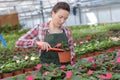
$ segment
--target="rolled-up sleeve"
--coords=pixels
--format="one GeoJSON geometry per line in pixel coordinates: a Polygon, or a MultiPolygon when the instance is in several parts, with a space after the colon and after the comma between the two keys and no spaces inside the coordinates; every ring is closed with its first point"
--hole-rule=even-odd
{"type": "Polygon", "coordinates": [[[39,25],[37,25],[37,26],[29,31],[24,35],[17,40],[15,44],[15,46],[20,48],[20,47],[24,48],[35,47],[36,45],[35,46],[35,41],[37,38],[39,31],[38,33],[39,29],[39,25]]]}

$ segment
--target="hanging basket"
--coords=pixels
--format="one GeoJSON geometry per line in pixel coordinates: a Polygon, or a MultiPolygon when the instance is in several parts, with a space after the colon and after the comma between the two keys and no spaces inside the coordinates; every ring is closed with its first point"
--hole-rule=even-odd
{"type": "Polygon", "coordinates": [[[60,63],[66,63],[71,61],[71,55],[70,51],[66,51],[62,52],[58,52],[59,59],[60,63]]]}

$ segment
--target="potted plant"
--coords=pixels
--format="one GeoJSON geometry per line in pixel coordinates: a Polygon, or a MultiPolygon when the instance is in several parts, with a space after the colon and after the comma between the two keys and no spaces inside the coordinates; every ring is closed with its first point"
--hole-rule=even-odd
{"type": "Polygon", "coordinates": [[[61,63],[65,63],[70,62],[71,58],[71,55],[70,50],[68,46],[69,45],[65,43],[67,42],[60,42],[62,43],[57,43],[55,47],[58,48],[63,49],[63,51],[58,51],[59,60],[61,63]]]}
{"type": "Polygon", "coordinates": [[[1,66],[2,70],[2,74],[3,78],[4,78],[8,77],[13,76],[13,72],[15,69],[15,63],[11,62],[10,62],[8,63],[7,63],[1,66]]]}
{"type": "Polygon", "coordinates": [[[24,61],[20,60],[22,61],[16,62],[16,67],[13,73],[15,77],[15,75],[23,74],[24,72],[23,67],[24,69],[24,61]]]}
{"type": "Polygon", "coordinates": [[[39,62],[39,57],[34,55],[30,56],[32,57],[28,57],[30,58],[24,61],[24,71],[26,72],[30,72],[35,70],[35,64],[36,66],[39,62]]]}

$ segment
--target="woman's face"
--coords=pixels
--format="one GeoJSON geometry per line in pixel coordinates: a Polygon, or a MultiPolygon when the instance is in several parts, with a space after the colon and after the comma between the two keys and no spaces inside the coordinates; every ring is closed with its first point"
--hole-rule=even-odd
{"type": "Polygon", "coordinates": [[[63,26],[61,25],[65,22],[69,15],[69,12],[65,10],[61,9],[60,9],[55,13],[53,10],[52,15],[52,19],[53,25],[56,27],[58,27],[63,26]]]}

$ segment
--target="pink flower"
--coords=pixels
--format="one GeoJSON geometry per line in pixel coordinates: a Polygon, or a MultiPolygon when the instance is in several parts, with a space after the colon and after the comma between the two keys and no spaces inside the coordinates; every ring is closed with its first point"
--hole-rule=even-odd
{"type": "Polygon", "coordinates": [[[118,57],[116,61],[116,62],[120,63],[120,57],[118,57]]]}
{"type": "Polygon", "coordinates": [[[17,56],[13,56],[13,58],[19,58],[17,56]]]}
{"type": "Polygon", "coordinates": [[[71,64],[74,65],[75,65],[76,61],[75,59],[72,59],[71,64]]]}
{"type": "Polygon", "coordinates": [[[72,45],[77,46],[77,44],[75,43],[72,45]]]}
{"type": "Polygon", "coordinates": [[[87,74],[92,74],[93,72],[93,70],[88,70],[87,74]]]}
{"type": "Polygon", "coordinates": [[[120,54],[120,51],[118,51],[118,54],[120,54]]]}
{"type": "Polygon", "coordinates": [[[63,69],[67,66],[63,65],[59,68],[63,69]]]}
{"type": "Polygon", "coordinates": [[[72,74],[72,72],[71,71],[67,71],[66,76],[66,78],[71,78],[72,74]]]}
{"type": "Polygon", "coordinates": [[[34,77],[30,75],[25,77],[27,78],[25,79],[30,80],[35,80],[32,78],[34,77]]]}
{"type": "Polygon", "coordinates": [[[112,74],[111,73],[107,73],[106,76],[107,80],[108,79],[112,78],[112,74]]]}
{"type": "Polygon", "coordinates": [[[37,66],[35,68],[39,70],[40,68],[41,70],[42,64],[37,64],[37,66]]]}
{"type": "Polygon", "coordinates": [[[89,60],[87,61],[92,63],[93,61],[93,57],[91,57],[88,59],[89,60]]]}
{"type": "Polygon", "coordinates": [[[90,41],[88,40],[91,40],[91,36],[87,36],[86,39],[86,40],[90,41]]]}
{"type": "Polygon", "coordinates": [[[116,63],[112,62],[110,63],[113,65],[116,63]]]}
{"type": "Polygon", "coordinates": [[[49,73],[49,71],[46,71],[44,74],[46,77],[49,73]]]}
{"type": "Polygon", "coordinates": [[[75,64],[73,64],[72,67],[73,69],[75,66],[75,64]]]}
{"type": "Polygon", "coordinates": [[[106,79],[106,76],[103,75],[99,75],[99,78],[102,79],[106,79]]]}
{"type": "Polygon", "coordinates": [[[62,72],[64,72],[64,70],[59,70],[62,72]]]}
{"type": "Polygon", "coordinates": [[[61,43],[57,43],[56,46],[57,47],[61,47],[63,45],[61,43]]]}
{"type": "Polygon", "coordinates": [[[78,41],[80,45],[81,44],[84,42],[81,40],[78,41]]]}
{"type": "Polygon", "coordinates": [[[80,65],[79,70],[82,70],[82,66],[81,67],[80,65]]]}
{"type": "Polygon", "coordinates": [[[45,63],[45,66],[51,66],[49,64],[45,63]]]}
{"type": "Polygon", "coordinates": [[[53,73],[56,73],[58,71],[54,70],[53,69],[53,73]]]}
{"type": "Polygon", "coordinates": [[[112,78],[112,74],[110,73],[105,74],[107,75],[100,75],[99,78],[104,79],[111,79],[112,78]]]}
{"type": "Polygon", "coordinates": [[[116,37],[110,37],[110,39],[114,41],[118,41],[120,39],[116,37]]]}

